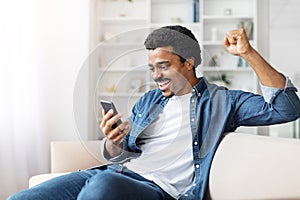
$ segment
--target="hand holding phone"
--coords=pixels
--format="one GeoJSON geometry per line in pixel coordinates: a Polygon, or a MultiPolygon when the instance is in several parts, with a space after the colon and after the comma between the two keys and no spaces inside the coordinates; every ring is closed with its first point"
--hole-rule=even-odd
{"type": "Polygon", "coordinates": [[[118,114],[118,113],[115,106],[114,106],[113,102],[109,101],[101,100],[100,102],[104,110],[105,114],[111,109],[113,110],[113,116],[110,115],[112,114],[106,115],[104,115],[104,117],[100,124],[100,127],[103,133],[107,138],[105,145],[106,150],[111,157],[114,157],[118,155],[122,152],[122,146],[124,137],[129,133],[130,125],[129,127],[130,122],[131,121],[127,120],[123,122],[121,121],[120,117],[116,117],[113,119],[110,117],[112,117],[118,114]],[[112,123],[114,123],[114,119],[118,119],[116,123],[111,126],[112,123]],[[109,125],[108,123],[109,120],[109,125]]]}
{"type": "MultiPolygon", "coordinates": [[[[101,100],[100,102],[106,114],[111,108],[113,111],[113,116],[117,115],[118,113],[115,106],[114,106],[113,102],[104,100],[101,100]]],[[[112,127],[114,129],[121,124],[122,124],[122,122],[120,118],[112,127]]]]}

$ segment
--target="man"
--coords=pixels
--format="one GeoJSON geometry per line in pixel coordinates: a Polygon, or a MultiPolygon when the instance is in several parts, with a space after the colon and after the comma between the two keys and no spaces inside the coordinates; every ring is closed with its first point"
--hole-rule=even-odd
{"type": "Polygon", "coordinates": [[[246,60],[256,73],[262,85],[263,96],[241,91],[233,91],[207,83],[204,77],[197,79],[194,69],[201,63],[200,48],[198,43],[191,31],[181,26],[168,26],[153,31],[146,39],[145,46],[148,50],[149,64],[153,79],[158,85],[157,89],[146,93],[135,105],[129,120],[125,121],[116,128],[111,127],[122,117],[121,113],[113,117],[113,110],[103,114],[103,118],[100,127],[106,137],[102,147],[103,156],[115,164],[106,165],[56,178],[33,188],[16,194],[11,199],[72,199],[150,199],[203,199],[205,194],[211,162],[218,145],[224,133],[235,130],[239,126],[267,125],[295,120],[300,116],[300,102],[295,89],[288,79],[273,68],[250,46],[244,29],[229,31],[224,40],[224,45],[231,54],[240,56],[246,60]]]}

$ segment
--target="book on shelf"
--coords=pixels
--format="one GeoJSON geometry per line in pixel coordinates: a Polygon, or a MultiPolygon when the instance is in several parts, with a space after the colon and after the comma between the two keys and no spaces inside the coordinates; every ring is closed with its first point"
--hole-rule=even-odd
{"type": "Polygon", "coordinates": [[[199,17],[200,19],[199,14],[199,0],[194,0],[193,3],[193,22],[199,22],[199,17]]]}

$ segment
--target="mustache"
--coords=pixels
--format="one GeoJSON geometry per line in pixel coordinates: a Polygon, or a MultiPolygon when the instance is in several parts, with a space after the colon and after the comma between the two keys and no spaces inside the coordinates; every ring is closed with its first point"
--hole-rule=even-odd
{"type": "Polygon", "coordinates": [[[161,82],[170,81],[172,79],[166,78],[158,78],[153,80],[156,82],[157,84],[157,82],[161,82]]]}

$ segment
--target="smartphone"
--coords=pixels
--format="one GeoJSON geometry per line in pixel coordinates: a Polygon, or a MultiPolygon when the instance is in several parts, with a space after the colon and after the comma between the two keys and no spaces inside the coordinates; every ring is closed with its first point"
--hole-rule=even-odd
{"type": "MultiPolygon", "coordinates": [[[[104,100],[100,100],[100,102],[106,114],[111,108],[113,110],[113,114],[114,116],[118,114],[118,113],[115,106],[114,106],[113,102],[104,100]]],[[[121,119],[120,119],[112,126],[113,130],[115,128],[122,123],[121,119]]]]}

